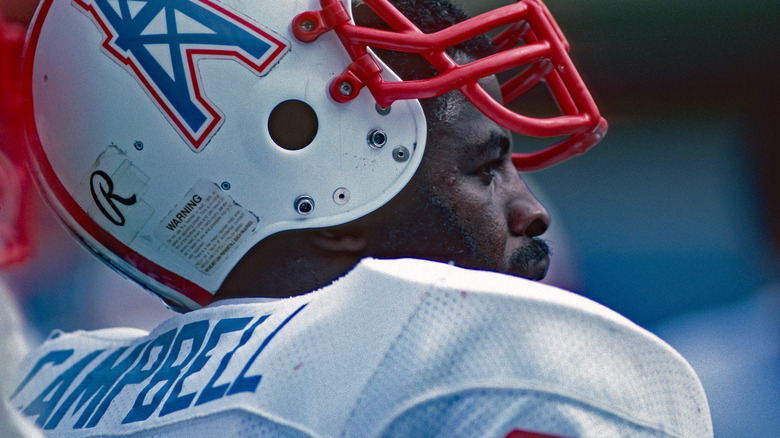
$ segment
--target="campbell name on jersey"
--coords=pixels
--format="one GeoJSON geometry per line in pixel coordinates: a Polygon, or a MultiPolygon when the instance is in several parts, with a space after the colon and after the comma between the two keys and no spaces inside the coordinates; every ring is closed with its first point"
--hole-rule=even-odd
{"type": "Polygon", "coordinates": [[[522,430],[564,436],[712,436],[706,400],[696,375],[679,355],[655,337],[611,311],[581,297],[548,286],[500,274],[472,271],[423,260],[367,260],[330,286],[301,296],[277,300],[256,299],[230,300],[170,319],[149,333],[132,329],[113,329],[55,335],[29,357],[11,402],[48,434],[66,436],[138,434],[160,436],[252,436],[272,432],[282,436],[488,436],[505,437],[522,430]]]}

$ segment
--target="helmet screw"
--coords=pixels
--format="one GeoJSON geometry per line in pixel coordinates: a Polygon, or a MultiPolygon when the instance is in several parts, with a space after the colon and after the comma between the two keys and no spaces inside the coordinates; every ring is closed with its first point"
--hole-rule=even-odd
{"type": "Polygon", "coordinates": [[[350,96],[353,92],[353,86],[350,82],[345,80],[340,83],[339,87],[339,91],[342,95],[346,97],[350,96]]]}
{"type": "Polygon", "coordinates": [[[386,107],[382,106],[377,103],[375,106],[377,113],[384,116],[389,114],[391,110],[391,108],[390,106],[386,107]]]}
{"type": "Polygon", "coordinates": [[[386,145],[387,141],[387,136],[384,131],[378,129],[374,129],[368,132],[367,139],[368,143],[372,148],[379,149],[386,145]]]}
{"type": "Polygon", "coordinates": [[[300,21],[300,28],[306,32],[310,32],[314,30],[316,26],[314,21],[311,19],[305,19],[300,21]]]}
{"type": "Polygon", "coordinates": [[[136,140],[134,143],[134,145],[135,149],[139,151],[143,150],[144,146],[143,142],[141,141],[136,140]]]}
{"type": "Polygon", "coordinates": [[[349,201],[350,197],[350,193],[348,189],[344,188],[339,188],[334,192],[333,197],[334,202],[339,205],[344,205],[349,201]]]}
{"type": "Polygon", "coordinates": [[[404,162],[408,160],[410,156],[409,150],[406,147],[402,146],[397,146],[393,151],[393,158],[398,162],[404,162]]]}
{"type": "Polygon", "coordinates": [[[229,182],[225,181],[221,183],[220,187],[225,191],[230,190],[231,186],[231,185],[229,182]]]}
{"type": "Polygon", "coordinates": [[[308,215],[313,211],[314,207],[314,200],[310,196],[302,195],[297,198],[294,205],[297,212],[301,215],[308,215]]]}

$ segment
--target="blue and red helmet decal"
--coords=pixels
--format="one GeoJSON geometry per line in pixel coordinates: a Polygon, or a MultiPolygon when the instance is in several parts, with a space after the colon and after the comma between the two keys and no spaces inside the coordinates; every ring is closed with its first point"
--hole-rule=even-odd
{"type": "Polygon", "coordinates": [[[209,0],[73,0],[74,4],[91,18],[105,36],[102,46],[105,52],[134,76],[194,151],[200,151],[221,124],[223,116],[209,100],[201,85],[197,63],[201,58],[219,58],[236,60],[262,77],[288,50],[288,45],[278,36],[230,10],[209,0]]]}

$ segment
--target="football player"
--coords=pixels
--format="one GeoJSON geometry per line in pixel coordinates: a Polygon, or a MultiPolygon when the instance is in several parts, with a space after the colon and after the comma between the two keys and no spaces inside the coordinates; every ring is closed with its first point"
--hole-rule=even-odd
{"type": "Polygon", "coordinates": [[[487,437],[602,436],[712,436],[707,401],[695,373],[673,349],[622,317],[582,297],[531,281],[545,276],[550,252],[541,238],[551,219],[517,173],[547,167],[587,150],[603,137],[607,126],[568,55],[568,42],[541,0],[521,0],[470,19],[448,2],[419,0],[223,1],[43,0],[29,31],[23,74],[27,95],[26,118],[32,170],[50,206],[88,249],[183,313],[152,330],[114,329],[54,335],[30,356],[12,400],[22,413],[51,435],[258,436],[472,436],[487,437]],[[561,112],[544,118],[532,117],[510,102],[545,84],[561,112]],[[512,133],[555,140],[552,146],[513,154],[512,133]]]}

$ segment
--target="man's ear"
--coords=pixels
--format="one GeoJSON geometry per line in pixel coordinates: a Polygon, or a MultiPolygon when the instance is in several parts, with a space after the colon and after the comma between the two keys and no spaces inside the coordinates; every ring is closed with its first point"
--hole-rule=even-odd
{"type": "Polygon", "coordinates": [[[335,254],[344,254],[359,255],[365,253],[368,245],[368,240],[361,227],[347,225],[324,229],[310,230],[307,237],[312,245],[319,250],[335,254]]]}

